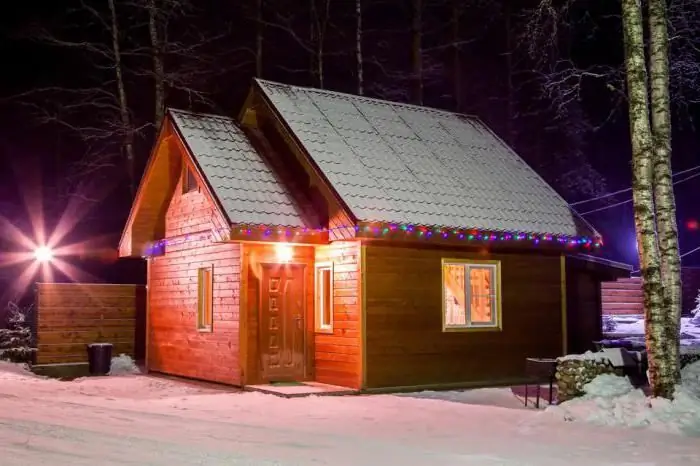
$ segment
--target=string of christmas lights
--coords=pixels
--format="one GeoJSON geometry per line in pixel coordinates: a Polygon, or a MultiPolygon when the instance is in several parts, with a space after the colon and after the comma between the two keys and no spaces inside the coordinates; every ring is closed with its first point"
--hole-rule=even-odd
{"type": "MultiPolygon", "coordinates": [[[[359,234],[370,233],[376,236],[386,236],[411,235],[420,239],[440,238],[445,239],[451,238],[470,242],[529,241],[536,245],[543,243],[551,244],[556,243],[569,246],[581,246],[587,248],[599,248],[603,243],[602,238],[597,237],[556,235],[515,232],[497,232],[474,229],[453,229],[405,224],[395,224],[391,223],[378,226],[362,225],[345,225],[332,228],[308,228],[274,227],[262,225],[235,227],[230,230],[219,230],[221,237],[227,237],[230,232],[241,235],[254,237],[261,236],[267,239],[287,238],[320,234],[341,231],[353,230],[359,234]]],[[[200,233],[169,239],[163,239],[150,244],[147,249],[154,251],[161,249],[165,246],[179,244],[195,239],[200,240],[207,239],[208,233],[200,233]]],[[[212,230],[210,234],[215,235],[216,231],[212,230]]]]}

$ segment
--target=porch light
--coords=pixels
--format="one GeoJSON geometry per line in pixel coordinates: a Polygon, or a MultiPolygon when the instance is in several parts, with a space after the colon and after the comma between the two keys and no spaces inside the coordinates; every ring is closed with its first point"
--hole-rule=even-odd
{"type": "Polygon", "coordinates": [[[292,246],[285,244],[279,244],[279,243],[275,245],[275,251],[278,262],[283,263],[287,263],[291,261],[293,257],[293,250],[292,246]]]}

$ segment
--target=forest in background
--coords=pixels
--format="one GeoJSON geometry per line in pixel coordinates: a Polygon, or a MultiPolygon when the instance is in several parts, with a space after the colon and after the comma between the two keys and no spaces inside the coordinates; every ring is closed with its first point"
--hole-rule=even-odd
{"type": "MultiPolygon", "coordinates": [[[[77,199],[90,211],[91,232],[119,234],[166,106],[236,116],[253,77],[430,106],[480,116],[571,203],[605,194],[611,186],[628,187],[630,154],[626,121],[622,34],[618,3],[597,0],[522,2],[517,9],[508,1],[461,0],[243,0],[239,2],[172,0],[86,0],[65,2],[51,10],[29,14],[4,28],[16,64],[13,74],[4,78],[2,151],[11,164],[22,164],[14,154],[31,152],[42,168],[46,212],[60,212],[77,199]]],[[[676,116],[674,140],[677,166],[697,165],[698,155],[683,149],[696,139],[692,118],[696,110],[700,5],[686,0],[673,2],[671,59],[676,116]]],[[[16,217],[21,224],[23,213],[5,187],[3,215],[16,217]]],[[[627,197],[609,197],[591,207],[607,206],[627,197]]],[[[27,169],[15,169],[20,177],[29,177],[27,169]]],[[[14,179],[22,187],[32,183],[14,179]]]]}

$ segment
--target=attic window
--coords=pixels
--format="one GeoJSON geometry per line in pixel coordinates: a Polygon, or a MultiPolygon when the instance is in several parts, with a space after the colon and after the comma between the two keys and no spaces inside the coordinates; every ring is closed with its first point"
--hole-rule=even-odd
{"type": "Polygon", "coordinates": [[[198,189],[198,184],[194,174],[191,168],[185,166],[183,173],[183,178],[182,182],[183,186],[183,193],[187,193],[195,191],[198,189]]]}

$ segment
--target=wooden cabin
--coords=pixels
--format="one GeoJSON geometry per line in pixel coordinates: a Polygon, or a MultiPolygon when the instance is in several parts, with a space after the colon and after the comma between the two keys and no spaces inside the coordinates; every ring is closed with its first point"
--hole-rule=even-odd
{"type": "MultiPolygon", "coordinates": [[[[581,311],[600,317],[599,283],[615,272],[585,272],[592,288],[575,286],[590,298],[570,303],[570,271],[580,275],[580,265],[603,244],[598,232],[576,215],[556,192],[478,119],[448,112],[339,93],[255,80],[241,114],[236,118],[169,110],[145,173],[120,243],[121,257],[145,257],[148,263],[147,368],[152,371],[242,386],[287,381],[313,381],[363,390],[500,384],[522,381],[525,357],[557,357],[569,351],[573,320],[581,311]]],[[[596,338],[599,328],[583,338],[596,338]]]]}

